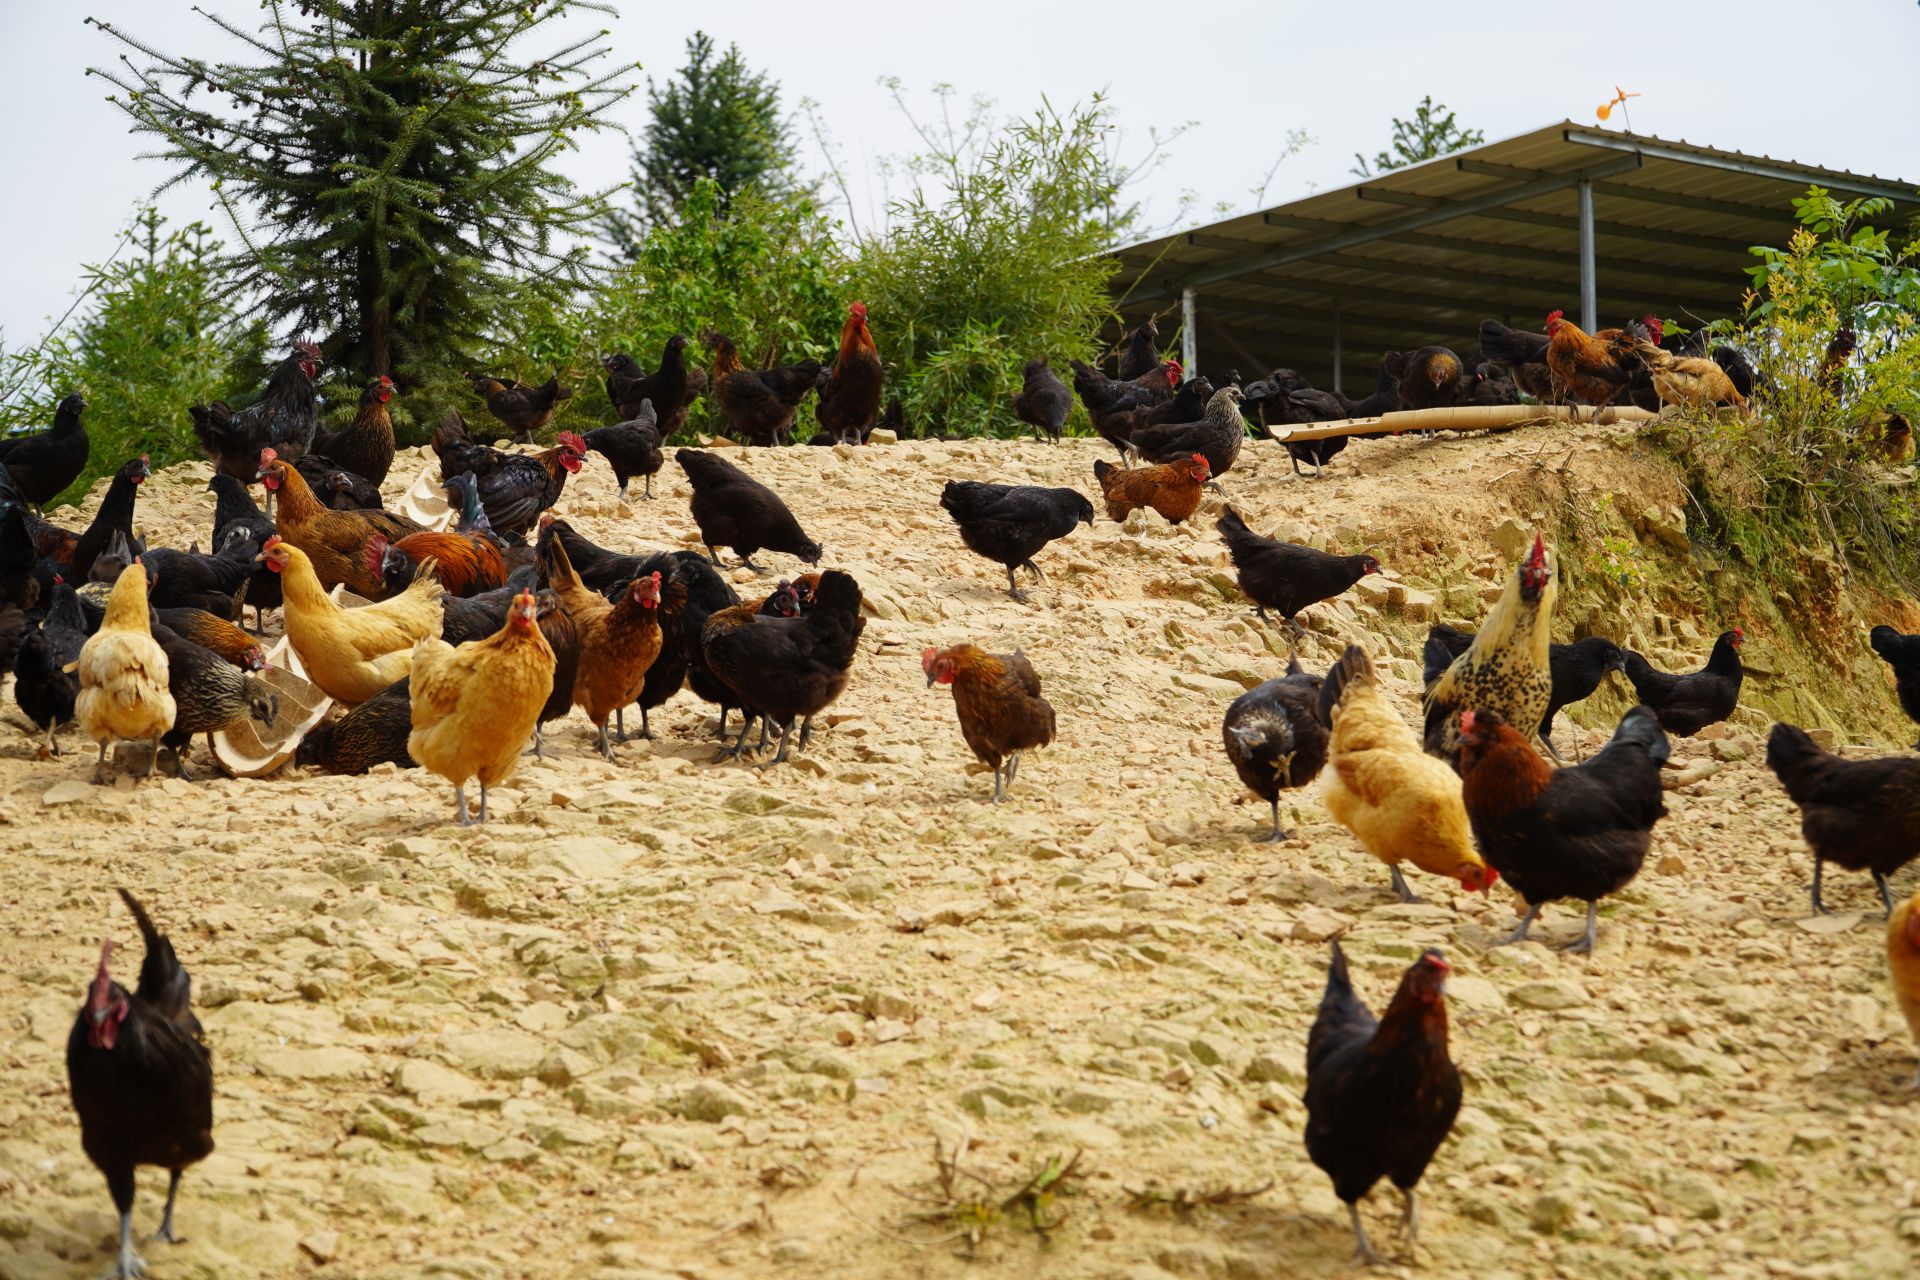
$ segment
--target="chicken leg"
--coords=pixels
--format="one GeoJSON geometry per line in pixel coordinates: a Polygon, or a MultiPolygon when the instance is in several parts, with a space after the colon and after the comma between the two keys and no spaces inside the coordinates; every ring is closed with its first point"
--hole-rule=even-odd
{"type": "Polygon", "coordinates": [[[170,1170],[170,1184],[161,1224],[149,1241],[158,1240],[173,1244],[184,1243],[183,1239],[175,1235],[173,1227],[173,1214],[178,1190],[182,1176],[181,1169],[170,1170]]]}
{"type": "Polygon", "coordinates": [[[644,497],[648,500],[654,499],[654,495],[652,485],[653,475],[650,473],[645,476],[645,484],[644,497]]]}
{"type": "Polygon", "coordinates": [[[1358,1252],[1357,1259],[1363,1266],[1379,1266],[1382,1260],[1372,1247],[1363,1227],[1356,1202],[1349,1202],[1350,1219],[1356,1238],[1358,1252]]]}
{"type": "Polygon", "coordinates": [[[1281,824],[1278,800],[1277,796],[1270,801],[1271,819],[1271,830],[1269,835],[1259,842],[1277,844],[1291,838],[1291,834],[1283,828],[1281,824]]]}
{"type": "Polygon", "coordinates": [[[1527,939],[1529,930],[1533,922],[1539,913],[1541,907],[1537,904],[1529,904],[1527,911],[1514,932],[1501,940],[1494,945],[1506,945],[1520,942],[1527,939]]]}
{"type": "Polygon", "coordinates": [[[1009,596],[1017,602],[1025,603],[1029,602],[1029,597],[1017,587],[1014,567],[1008,566],[1006,570],[1009,584],[1009,596]]]}
{"type": "Polygon", "coordinates": [[[1418,1210],[1417,1189],[1410,1187],[1404,1190],[1405,1204],[1398,1234],[1410,1251],[1417,1245],[1419,1217],[1418,1210]]]}
{"type": "Polygon", "coordinates": [[[611,763],[615,758],[613,751],[608,725],[603,718],[596,726],[597,734],[596,749],[600,755],[611,763]]]}
{"type": "Polygon", "coordinates": [[[1592,954],[1597,940],[1597,902],[1590,900],[1587,904],[1587,921],[1585,933],[1582,937],[1566,945],[1560,949],[1572,954],[1592,954]]]}
{"type": "MultiPolygon", "coordinates": [[[[103,741],[99,747],[99,753],[92,781],[97,785],[104,785],[107,781],[107,744],[103,741]]],[[[1817,879],[1816,881],[1816,896],[1817,894],[1817,879]]]]}
{"type": "Polygon", "coordinates": [[[992,798],[994,803],[1002,803],[1005,799],[1003,772],[1003,765],[995,763],[994,770],[995,790],[992,798]]]}
{"type": "Polygon", "coordinates": [[[456,786],[456,801],[457,825],[466,826],[472,825],[472,820],[468,808],[464,785],[456,786]]]}
{"type": "Polygon", "coordinates": [[[789,741],[793,731],[793,723],[790,719],[783,725],[779,740],[779,748],[773,758],[760,767],[765,769],[786,761],[788,757],[789,741]]]}
{"type": "Polygon", "coordinates": [[[1392,887],[1400,899],[1404,903],[1416,904],[1424,901],[1412,891],[1396,864],[1389,864],[1392,887]]]}
{"type": "Polygon", "coordinates": [[[482,780],[480,784],[480,799],[479,822],[485,824],[488,820],[488,810],[487,803],[488,791],[487,784],[482,780]]]}
{"type": "Polygon", "coordinates": [[[120,1244],[115,1264],[102,1276],[100,1280],[144,1280],[146,1273],[144,1259],[134,1250],[131,1208],[120,1212],[120,1244]]]}

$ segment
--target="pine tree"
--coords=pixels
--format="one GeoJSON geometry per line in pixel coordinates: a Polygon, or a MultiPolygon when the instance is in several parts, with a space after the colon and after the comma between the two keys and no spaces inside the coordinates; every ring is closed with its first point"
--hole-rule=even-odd
{"type": "Polygon", "coordinates": [[[1382,172],[1400,168],[1485,142],[1484,132],[1477,129],[1462,129],[1457,125],[1454,111],[1434,102],[1429,94],[1417,105],[1413,120],[1393,118],[1392,150],[1377,152],[1370,170],[1368,161],[1356,152],[1352,173],[1363,178],[1371,176],[1375,170],[1382,172]]]}
{"type": "Polygon", "coordinates": [[[790,130],[780,114],[779,84],[748,67],[736,45],[719,54],[711,37],[697,30],[687,42],[687,62],[662,89],[648,81],[650,120],[633,151],[634,211],[615,211],[602,222],[605,236],[628,257],[634,256],[648,226],[673,224],[700,181],[711,181],[718,190],[723,213],[737,193],[752,187],[773,195],[788,189],[795,148],[790,130]]]}
{"type": "Polygon", "coordinates": [[[548,55],[531,59],[518,51],[524,39],[577,10],[612,11],[587,0],[268,0],[266,24],[255,34],[212,12],[196,10],[248,50],[245,61],[210,62],[164,54],[110,24],[87,19],[148,61],[143,66],[124,53],[112,69],[91,69],[121,90],[109,97],[133,119],[133,130],[157,139],[155,155],[177,167],[168,183],[207,180],[243,245],[236,253],[243,286],[259,297],[274,328],[321,334],[329,363],[363,376],[385,373],[407,382],[474,349],[487,324],[489,307],[527,278],[559,291],[582,282],[589,266],[584,235],[604,213],[606,193],[581,193],[551,166],[582,132],[610,127],[605,111],[632,91],[628,66],[594,70],[608,54],[604,31],[564,40],[548,55]]]}

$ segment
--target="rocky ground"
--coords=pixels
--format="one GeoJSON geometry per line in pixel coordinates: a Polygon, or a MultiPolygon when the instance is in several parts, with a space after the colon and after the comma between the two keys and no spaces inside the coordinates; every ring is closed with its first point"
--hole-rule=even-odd
{"type": "MultiPolygon", "coordinates": [[[[0,815],[8,844],[0,1095],[0,1277],[90,1276],[106,1264],[115,1219],[69,1110],[61,1051],[105,934],[138,947],[113,885],[142,896],[190,967],[217,1067],[216,1154],[186,1176],[178,1220],[188,1243],[149,1247],[154,1277],[879,1277],[1022,1274],[1130,1280],[1344,1274],[1353,1268],[1346,1216],[1300,1145],[1303,1048],[1333,935],[1344,936],[1361,991],[1378,1005],[1420,948],[1445,946],[1467,1108],[1425,1180],[1423,1247],[1403,1267],[1433,1276],[1897,1276],[1920,1261],[1920,1171],[1911,1046],[1886,989],[1877,900],[1860,877],[1829,878],[1830,919],[1808,918],[1808,861],[1790,808],[1757,756],[1758,711],[1677,753],[1695,781],[1672,794],[1644,875],[1604,908],[1598,955],[1576,959],[1539,943],[1490,950],[1515,910],[1414,873],[1426,905],[1407,905],[1310,792],[1291,807],[1294,840],[1262,846],[1266,806],[1245,796],[1220,753],[1218,719],[1232,695],[1281,669],[1289,640],[1256,624],[1233,589],[1211,522],[1085,528],[1038,558],[1052,579],[1024,606],[1007,599],[999,570],[966,554],[935,501],[944,478],[1090,484],[1097,444],[928,444],[754,454],[748,461],[868,590],[873,615],[850,687],[807,753],[777,770],[711,764],[711,710],[683,694],[608,766],[579,717],[548,736],[558,752],[494,793],[492,826],[452,828],[450,787],[418,772],[89,788],[90,752],[43,761],[10,698],[0,739],[0,815]],[[1004,806],[961,742],[947,692],[924,687],[921,648],[965,639],[1026,650],[1059,711],[1060,742],[1030,757],[1004,806]]],[[[1496,543],[1536,520],[1529,481],[1563,461],[1594,484],[1661,484],[1644,535],[1659,540],[1672,483],[1604,427],[1511,436],[1356,443],[1321,483],[1295,479],[1272,443],[1255,444],[1225,483],[1255,524],[1372,548],[1402,575],[1308,613],[1302,658],[1319,669],[1350,639],[1389,656],[1390,688],[1414,714],[1418,636],[1433,616],[1473,615],[1503,573],[1496,543]]],[[[590,537],[617,548],[692,543],[685,484],[670,462],[655,501],[621,509],[596,458],[559,506],[590,537]]],[[[162,541],[205,537],[212,503],[192,465],[154,478],[140,520],[162,541]]],[[[1702,656],[1715,626],[1648,618],[1616,620],[1670,659],[1702,656]]],[[[1595,749],[1619,694],[1559,737],[1595,749]]],[[[1547,944],[1574,936],[1578,909],[1556,906],[1535,934],[1547,944]]],[[[165,1175],[143,1172],[136,1217],[156,1225],[165,1175]]],[[[1397,1207],[1384,1190],[1366,1212],[1381,1243],[1397,1207]]]]}

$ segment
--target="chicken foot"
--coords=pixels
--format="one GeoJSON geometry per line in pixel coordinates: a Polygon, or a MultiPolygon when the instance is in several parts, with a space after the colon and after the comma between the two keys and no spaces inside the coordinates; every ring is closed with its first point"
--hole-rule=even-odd
{"type": "Polygon", "coordinates": [[[765,769],[786,761],[788,757],[789,747],[789,740],[793,732],[793,723],[790,719],[782,727],[779,742],[779,749],[772,759],[758,767],[765,769]]]}
{"type": "Polygon", "coordinates": [[[1382,1260],[1373,1248],[1364,1230],[1358,1210],[1357,1202],[1349,1202],[1350,1219],[1356,1238],[1358,1252],[1357,1261],[1366,1266],[1380,1265],[1382,1260]]]}
{"type": "Polygon", "coordinates": [[[157,1240],[173,1244],[185,1243],[184,1239],[174,1234],[173,1215],[178,1190],[182,1175],[181,1170],[175,1169],[170,1171],[170,1184],[161,1224],[156,1232],[149,1238],[149,1242],[157,1240]]]}
{"type": "Polygon", "coordinates": [[[596,744],[596,749],[601,756],[610,762],[615,760],[609,728],[604,719],[596,724],[597,733],[596,744]]]}
{"type": "Polygon", "coordinates": [[[464,784],[456,786],[456,801],[457,825],[466,826],[472,825],[472,819],[469,812],[464,784]]]}
{"type": "MultiPolygon", "coordinates": [[[[1812,904],[1814,912],[1821,915],[1830,914],[1821,897],[1822,876],[1824,860],[1816,856],[1812,890],[1812,904]]],[[[1891,917],[1892,905],[1888,882],[1884,874],[1873,869],[1870,873],[1884,905],[1885,911],[1883,918],[1891,917]]]]}
{"type": "Polygon", "coordinates": [[[1529,904],[1527,911],[1514,932],[1506,937],[1499,940],[1495,945],[1507,945],[1527,940],[1529,929],[1539,913],[1541,907],[1537,904],[1529,904]]]}
{"type": "Polygon", "coordinates": [[[99,754],[92,780],[97,785],[104,785],[108,782],[107,744],[103,741],[99,747],[99,754]]]}
{"type": "Polygon", "coordinates": [[[1572,954],[1593,954],[1597,939],[1597,902],[1590,900],[1587,904],[1587,920],[1586,929],[1583,936],[1565,945],[1561,949],[1572,954]]]}
{"type": "Polygon", "coordinates": [[[1411,1187],[1404,1190],[1405,1204],[1398,1231],[1399,1237],[1410,1251],[1417,1246],[1419,1218],[1418,1209],[1417,1190],[1411,1187]]]}
{"type": "Polygon", "coordinates": [[[144,1259],[134,1250],[131,1207],[120,1212],[120,1244],[115,1264],[102,1276],[100,1280],[142,1280],[146,1275],[144,1259]]]}
{"type": "Polygon", "coordinates": [[[1392,887],[1403,903],[1419,904],[1424,901],[1410,888],[1396,864],[1389,864],[1392,887]]]}

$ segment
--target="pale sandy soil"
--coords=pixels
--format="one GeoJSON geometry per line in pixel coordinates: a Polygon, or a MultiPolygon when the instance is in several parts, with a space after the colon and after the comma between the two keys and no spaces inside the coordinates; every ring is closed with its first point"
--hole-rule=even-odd
{"type": "MultiPolygon", "coordinates": [[[[850,688],[807,755],[776,771],[710,764],[710,710],[683,693],[611,767],[595,758],[579,716],[548,737],[559,753],[494,794],[495,824],[466,833],[449,826],[450,788],[417,772],[81,790],[87,759],[40,760],[9,697],[0,748],[7,957],[0,969],[0,1276],[97,1275],[114,1225],[103,1182],[78,1149],[61,1052],[104,934],[138,945],[111,887],[128,884],[170,931],[190,971],[217,1065],[216,1155],[187,1174],[178,1220],[189,1243],[149,1249],[154,1277],[946,1277],[1246,1277],[1347,1274],[1353,1250],[1343,1211],[1302,1150],[1301,1062],[1332,932],[1344,930],[1360,988],[1377,1005],[1421,947],[1445,946],[1468,1107],[1426,1178],[1420,1273],[1433,1277],[1901,1275],[1920,1260],[1920,1138],[1911,1047],[1886,988],[1877,903],[1860,877],[1830,878],[1831,921],[1808,920],[1808,862],[1789,806],[1756,757],[1757,711],[1721,740],[1680,745],[1684,763],[1726,758],[1724,771],[1673,795],[1645,875],[1606,907],[1597,957],[1487,944],[1514,921],[1511,900],[1467,898],[1415,872],[1428,905],[1406,906],[1310,791],[1290,808],[1297,839],[1274,848],[1219,750],[1219,715],[1243,684],[1279,672],[1288,644],[1215,586],[1225,560],[1207,512],[1188,530],[1084,528],[1039,558],[1052,580],[1022,606],[958,542],[936,496],[951,476],[1090,485],[1094,445],[904,445],[840,455],[806,447],[749,459],[876,602],[850,688]],[[923,687],[921,648],[965,639],[1026,650],[1060,713],[1061,741],[1028,759],[1006,805],[991,806],[943,691],[923,687]],[[986,1222],[968,1261],[962,1220],[935,1221],[934,1140],[972,1139],[956,1189],[970,1201],[1007,1198],[1049,1157],[1083,1153],[1045,1239],[1013,1212],[986,1222]],[[1210,1192],[1272,1184],[1241,1204],[1129,1211],[1130,1190],[1210,1192]]],[[[1254,445],[1227,485],[1260,528],[1311,527],[1427,583],[1455,616],[1497,575],[1490,538],[1567,447],[1527,435],[1356,444],[1323,483],[1295,481],[1273,444],[1254,445]]],[[[669,462],[654,501],[621,512],[596,458],[559,507],[588,536],[619,549],[690,542],[685,482],[669,462]]],[[[1320,670],[1349,638],[1392,656],[1390,688],[1413,716],[1421,616],[1351,597],[1310,611],[1302,658],[1320,670]]],[[[139,519],[164,541],[207,536],[203,467],[155,477],[139,519]]],[[[1595,483],[1671,484],[1591,427],[1574,437],[1575,467],[1595,483]]],[[[1703,655],[1711,621],[1636,619],[1630,628],[1668,657],[1703,655]]],[[[144,1172],[136,1215],[143,1231],[157,1224],[165,1175],[144,1172]]],[[[1550,907],[1537,937],[1571,938],[1578,911],[1550,907]]],[[[1368,1217],[1384,1243],[1394,1198],[1380,1191],[1368,1217]]],[[[1610,725],[1618,691],[1591,718],[1610,725]]]]}

